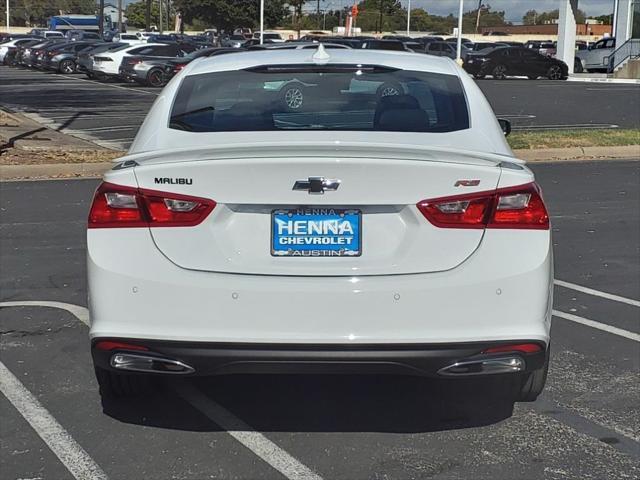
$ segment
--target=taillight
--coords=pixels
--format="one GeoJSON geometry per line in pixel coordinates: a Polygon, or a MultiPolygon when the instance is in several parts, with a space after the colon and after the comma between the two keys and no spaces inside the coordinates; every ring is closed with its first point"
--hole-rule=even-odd
{"type": "Polygon", "coordinates": [[[140,345],[131,344],[122,342],[114,341],[100,341],[95,344],[95,348],[101,350],[105,351],[120,350],[127,350],[148,351],[148,348],[140,345]]]}
{"type": "Polygon", "coordinates": [[[473,228],[477,229],[492,228],[525,229],[549,230],[549,217],[537,184],[531,183],[519,186],[503,188],[488,192],[481,192],[421,201],[417,204],[417,208],[433,225],[443,228],[473,228]]]}
{"type": "Polygon", "coordinates": [[[175,73],[177,73],[183,69],[186,65],[187,64],[178,64],[174,66],[173,71],[175,73]]]}
{"type": "Polygon", "coordinates": [[[198,225],[209,215],[216,205],[214,200],[172,193],[155,191],[104,183],[99,186],[95,194],[88,218],[88,228],[106,228],[113,227],[117,228],[134,227],[169,227],[192,226],[198,225]]]}
{"type": "Polygon", "coordinates": [[[521,344],[513,344],[503,345],[492,347],[486,349],[481,353],[502,353],[509,352],[530,353],[534,353],[542,351],[542,345],[535,343],[523,343],[521,344]]]}

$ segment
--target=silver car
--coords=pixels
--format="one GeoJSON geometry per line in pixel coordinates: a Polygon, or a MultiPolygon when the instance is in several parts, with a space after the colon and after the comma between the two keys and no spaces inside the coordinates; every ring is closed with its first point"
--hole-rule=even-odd
{"type": "Polygon", "coordinates": [[[609,63],[609,56],[614,52],[616,43],[615,38],[612,37],[608,38],[604,38],[591,45],[585,50],[577,50],[575,56],[574,69],[575,73],[579,73],[593,71],[607,70],[609,63]]]}

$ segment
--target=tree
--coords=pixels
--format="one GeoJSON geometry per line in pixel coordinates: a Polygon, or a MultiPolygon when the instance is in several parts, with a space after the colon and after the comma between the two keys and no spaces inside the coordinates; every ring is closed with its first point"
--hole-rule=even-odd
{"type": "MultiPolygon", "coordinates": [[[[556,9],[548,12],[543,12],[539,14],[537,24],[553,23],[559,19],[559,11],[560,10],[556,9]]],[[[575,19],[577,24],[584,24],[586,19],[586,15],[584,11],[578,9],[575,15],[575,19]]]]}
{"type": "Polygon", "coordinates": [[[613,20],[613,13],[606,15],[594,16],[588,17],[589,19],[593,19],[601,22],[606,25],[611,25],[613,20]]]}
{"type": "Polygon", "coordinates": [[[538,21],[538,12],[535,10],[530,10],[526,12],[522,18],[522,21],[524,25],[536,25],[538,21]]]}
{"type": "MultiPolygon", "coordinates": [[[[250,27],[255,28],[259,26],[259,2],[255,0],[176,0],[172,3],[176,9],[182,12],[184,21],[189,24],[196,20],[210,27],[215,27],[219,30],[230,31],[238,27],[250,27]]],[[[284,7],[285,0],[270,0],[265,2],[265,28],[272,28],[278,25],[286,15],[287,11],[284,7]]],[[[301,11],[303,0],[289,0],[288,4],[301,11]],[[299,2],[300,6],[296,7],[299,2]]]]}

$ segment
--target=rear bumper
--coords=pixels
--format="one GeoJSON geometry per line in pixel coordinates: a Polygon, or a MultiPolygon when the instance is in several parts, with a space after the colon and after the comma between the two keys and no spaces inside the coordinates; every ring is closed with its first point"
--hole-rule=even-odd
{"type": "Polygon", "coordinates": [[[553,269],[549,231],[522,231],[488,230],[478,250],[464,263],[452,270],[426,274],[339,277],[309,277],[227,274],[183,269],[170,262],[152,243],[147,229],[89,229],[88,234],[88,273],[91,338],[121,338],[151,341],[227,344],[312,345],[327,344],[349,348],[360,345],[405,345],[460,344],[472,342],[499,342],[523,339],[548,344],[551,317],[553,269]]]}
{"type": "MultiPolygon", "coordinates": [[[[108,339],[94,338],[92,342],[92,354],[95,365],[101,368],[116,371],[126,371],[116,367],[114,356],[131,354],[132,358],[147,357],[178,362],[186,367],[183,371],[166,371],[162,372],[150,370],[144,373],[180,373],[197,376],[231,374],[270,374],[275,373],[298,374],[386,374],[434,377],[449,377],[507,373],[526,373],[542,368],[545,360],[545,345],[540,343],[542,349],[534,353],[507,352],[487,354],[481,353],[491,346],[504,345],[504,342],[478,342],[460,344],[384,345],[363,345],[352,347],[329,345],[309,345],[293,344],[285,346],[262,344],[224,344],[193,342],[142,341],[123,339],[108,339]],[[107,351],[96,348],[96,344],[103,340],[131,343],[149,348],[146,352],[123,349],[107,351]],[[494,369],[500,361],[502,366],[507,359],[516,359],[521,362],[518,369],[494,369]],[[471,365],[469,373],[452,373],[447,367],[460,364],[471,365]],[[487,369],[482,366],[493,366],[493,370],[487,369]]],[[[525,339],[508,343],[528,343],[525,339]]]]}

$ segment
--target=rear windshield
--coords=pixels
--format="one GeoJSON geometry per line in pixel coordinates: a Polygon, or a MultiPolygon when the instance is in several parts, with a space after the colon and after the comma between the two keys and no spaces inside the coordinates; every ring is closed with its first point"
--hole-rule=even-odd
{"type": "Polygon", "coordinates": [[[169,124],[170,128],[198,132],[293,130],[325,130],[423,132],[449,132],[469,128],[469,117],[463,89],[458,76],[363,65],[293,66],[260,67],[246,70],[208,73],[188,76],[183,79],[172,108],[169,124]]]}

